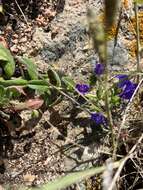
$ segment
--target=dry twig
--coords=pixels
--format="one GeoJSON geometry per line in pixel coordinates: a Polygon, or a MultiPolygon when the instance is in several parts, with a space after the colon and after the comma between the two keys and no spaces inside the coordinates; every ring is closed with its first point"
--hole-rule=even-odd
{"type": "Polygon", "coordinates": [[[18,0],[15,0],[15,2],[21,13],[27,25],[28,25],[28,22],[25,15],[24,14],[20,6],[17,1],[18,0]]]}

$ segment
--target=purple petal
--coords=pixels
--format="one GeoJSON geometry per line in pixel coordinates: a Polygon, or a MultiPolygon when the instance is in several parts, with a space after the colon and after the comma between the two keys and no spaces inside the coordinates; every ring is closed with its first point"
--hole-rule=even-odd
{"type": "Polygon", "coordinates": [[[133,83],[129,80],[123,80],[119,82],[118,85],[119,88],[125,88],[123,87],[128,86],[132,84],[133,83]]]}
{"type": "Polygon", "coordinates": [[[135,90],[136,90],[137,84],[133,83],[132,83],[128,85],[126,85],[126,86],[123,90],[121,94],[119,95],[122,99],[126,99],[130,100],[135,90]]]}
{"type": "Polygon", "coordinates": [[[101,113],[92,113],[91,116],[91,120],[93,121],[98,125],[103,125],[107,124],[107,120],[103,114],[101,113]]]}
{"type": "Polygon", "coordinates": [[[105,68],[103,64],[97,63],[95,67],[94,71],[96,75],[102,75],[104,72],[105,68]]]}

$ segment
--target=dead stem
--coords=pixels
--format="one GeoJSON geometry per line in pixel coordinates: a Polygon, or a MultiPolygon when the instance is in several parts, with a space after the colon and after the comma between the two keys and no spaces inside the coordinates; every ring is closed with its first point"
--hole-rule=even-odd
{"type": "MultiPolygon", "coordinates": [[[[138,10],[138,6],[137,2],[134,3],[135,9],[135,13],[136,27],[136,41],[137,45],[136,43],[137,49],[137,54],[136,52],[137,56],[136,54],[137,58],[137,72],[140,72],[140,38],[139,29],[139,25],[138,10]]],[[[137,77],[137,83],[139,83],[139,74],[137,77]]]]}

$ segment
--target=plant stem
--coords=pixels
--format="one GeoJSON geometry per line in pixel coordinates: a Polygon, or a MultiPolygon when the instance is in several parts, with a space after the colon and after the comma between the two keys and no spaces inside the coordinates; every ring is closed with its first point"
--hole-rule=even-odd
{"type": "MultiPolygon", "coordinates": [[[[138,5],[136,1],[134,4],[135,9],[135,13],[136,25],[136,35],[137,45],[136,43],[137,49],[137,72],[140,72],[140,40],[139,25],[138,10],[138,5]]],[[[139,74],[137,77],[137,83],[139,83],[139,74]]]]}
{"type": "Polygon", "coordinates": [[[112,151],[112,156],[114,161],[116,159],[116,155],[114,155],[115,143],[115,137],[113,125],[112,114],[110,108],[110,101],[109,96],[110,98],[109,83],[109,78],[108,61],[108,53],[107,40],[107,36],[109,28],[110,27],[112,26],[108,24],[111,22],[109,22],[109,18],[106,18],[108,13],[108,9],[106,8],[110,8],[108,6],[111,2],[108,4],[109,3],[105,1],[105,20],[104,37],[104,47],[105,45],[104,51],[105,57],[104,55],[105,59],[103,60],[105,67],[105,75],[104,79],[105,89],[105,103],[107,116],[109,124],[111,135],[112,151]]]}
{"type": "MultiPolygon", "coordinates": [[[[106,35],[107,33],[105,28],[105,62],[104,60],[105,68],[105,102],[107,115],[110,129],[111,133],[112,149],[113,153],[114,153],[115,141],[115,137],[114,133],[113,124],[112,116],[110,108],[110,104],[109,95],[110,97],[109,88],[108,82],[109,78],[108,63],[107,47],[107,39],[106,35]]],[[[116,158],[114,154],[111,156],[113,156],[113,160],[114,159],[116,158]]]]}

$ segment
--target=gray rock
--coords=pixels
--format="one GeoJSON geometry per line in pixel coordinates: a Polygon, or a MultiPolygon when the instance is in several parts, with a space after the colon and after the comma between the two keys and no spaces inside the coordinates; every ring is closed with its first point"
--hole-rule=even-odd
{"type": "Polygon", "coordinates": [[[116,43],[118,44],[114,47],[114,43],[113,41],[109,41],[108,44],[108,60],[110,64],[114,66],[115,65],[119,66],[123,66],[128,63],[128,53],[124,46],[120,41],[120,43],[116,43]]]}

